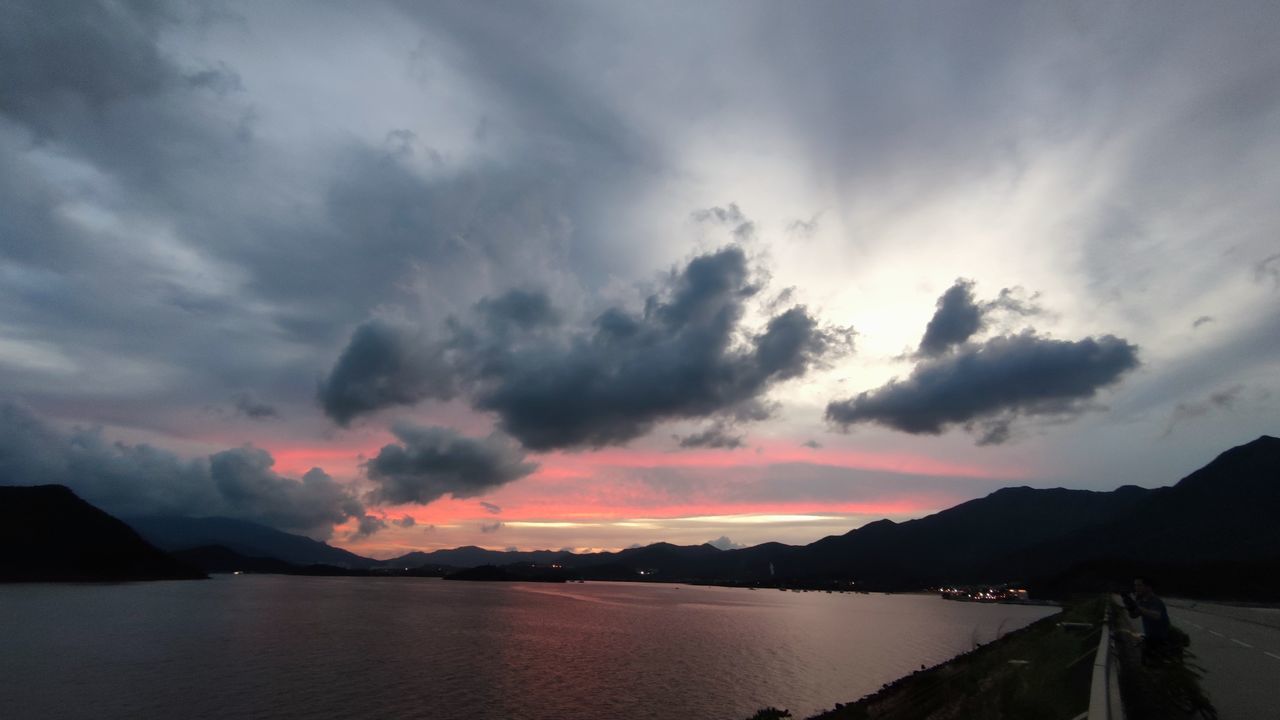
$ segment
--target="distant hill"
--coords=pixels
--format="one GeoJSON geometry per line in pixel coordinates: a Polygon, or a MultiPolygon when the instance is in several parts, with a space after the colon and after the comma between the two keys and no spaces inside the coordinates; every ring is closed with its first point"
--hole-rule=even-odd
{"type": "Polygon", "coordinates": [[[390,567],[416,567],[424,565],[437,565],[461,568],[470,568],[488,565],[503,565],[515,563],[552,563],[571,553],[563,551],[542,550],[538,551],[504,551],[490,550],[474,546],[464,546],[458,548],[426,552],[416,551],[383,561],[377,561],[379,565],[390,567]]]}
{"type": "Polygon", "coordinates": [[[1280,439],[1266,436],[1226,452],[1176,485],[1152,490],[1127,485],[1111,492],[1011,487],[919,519],[900,523],[883,520],[800,547],[773,543],[723,552],[709,545],[681,546],[663,543],[611,553],[506,553],[470,548],[404,556],[407,565],[423,557],[464,568],[486,563],[501,566],[516,562],[558,562],[581,578],[834,586],[848,586],[851,581],[862,589],[901,590],[940,585],[1020,580],[1059,590],[1098,586],[1139,572],[1159,577],[1170,590],[1199,595],[1280,598],[1280,468],[1280,439]]]}
{"type": "Polygon", "coordinates": [[[249,521],[217,517],[195,518],[163,516],[128,518],[128,523],[144,538],[162,549],[173,552],[208,546],[221,546],[243,556],[254,558],[271,558],[295,565],[330,565],[340,568],[363,569],[378,565],[378,561],[303,536],[291,534],[249,521]]]}
{"type": "Polygon", "coordinates": [[[144,540],[126,524],[81,499],[64,485],[0,487],[0,581],[14,582],[37,581],[114,581],[204,578],[204,573],[177,560],[144,540]]]}
{"type": "Polygon", "coordinates": [[[240,572],[288,574],[296,571],[300,567],[277,559],[271,558],[245,556],[221,545],[209,545],[173,552],[173,556],[190,565],[201,569],[208,573],[225,573],[240,572]]]}

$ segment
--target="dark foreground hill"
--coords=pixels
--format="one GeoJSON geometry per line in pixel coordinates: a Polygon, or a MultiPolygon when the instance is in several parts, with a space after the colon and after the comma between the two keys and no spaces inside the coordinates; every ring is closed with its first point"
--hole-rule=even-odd
{"type": "Polygon", "coordinates": [[[0,487],[0,581],[115,581],[204,578],[204,573],[186,565],[148,543],[123,522],[82,500],[64,485],[45,485],[24,487],[0,487]]]}
{"type": "Polygon", "coordinates": [[[269,558],[300,566],[325,565],[348,569],[365,569],[377,565],[378,561],[303,536],[291,534],[249,521],[217,517],[194,518],[163,516],[128,518],[128,523],[143,537],[157,546],[171,552],[184,551],[202,547],[221,546],[239,555],[251,558],[269,558]]]}

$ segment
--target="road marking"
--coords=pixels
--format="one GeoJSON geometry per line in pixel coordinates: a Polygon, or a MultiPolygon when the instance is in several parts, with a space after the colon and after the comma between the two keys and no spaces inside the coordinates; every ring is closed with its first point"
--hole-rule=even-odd
{"type": "Polygon", "coordinates": [[[1254,646],[1240,640],[1231,637],[1231,641],[1243,647],[1252,649],[1254,646]]]}
{"type": "Polygon", "coordinates": [[[1219,632],[1214,630],[1210,630],[1209,632],[1214,635],[1220,637],[1224,637],[1226,636],[1219,632]]]}
{"type": "Polygon", "coordinates": [[[1264,651],[1264,654],[1277,660],[1280,660],[1280,655],[1275,654],[1268,651],[1264,651]]]}

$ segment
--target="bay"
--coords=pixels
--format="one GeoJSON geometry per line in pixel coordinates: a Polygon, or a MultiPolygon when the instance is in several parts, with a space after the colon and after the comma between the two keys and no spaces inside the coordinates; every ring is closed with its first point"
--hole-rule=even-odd
{"type": "Polygon", "coordinates": [[[208,581],[82,585],[0,585],[0,706],[13,718],[258,718],[607,719],[678,718],[693,720],[742,719],[764,706],[786,707],[798,718],[859,697],[924,665],[936,664],[1053,612],[1053,608],[947,602],[928,595],[870,595],[631,583],[548,584],[455,582],[420,578],[315,578],[264,576],[218,576],[208,581]]]}

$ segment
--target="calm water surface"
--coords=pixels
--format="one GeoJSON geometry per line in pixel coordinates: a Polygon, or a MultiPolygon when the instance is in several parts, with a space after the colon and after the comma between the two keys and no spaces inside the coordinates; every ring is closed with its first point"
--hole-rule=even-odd
{"type": "Polygon", "coordinates": [[[619,719],[662,718],[742,720],[766,704],[789,708],[798,718],[866,694],[922,665],[932,665],[1051,613],[1049,608],[951,603],[933,597],[806,593],[669,585],[476,583],[407,578],[307,578],[272,576],[220,576],[210,581],[96,585],[0,585],[0,705],[6,718],[316,718],[619,719]]]}

